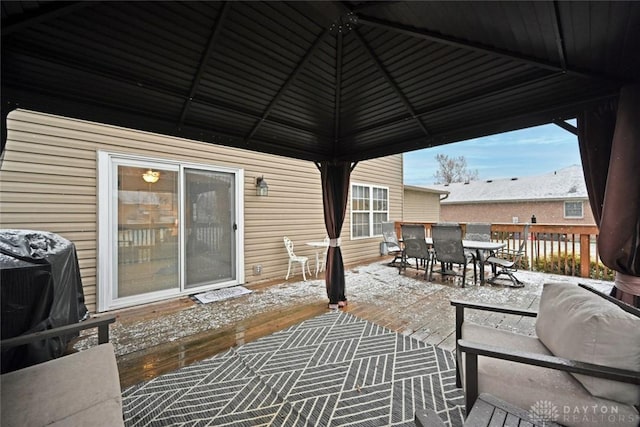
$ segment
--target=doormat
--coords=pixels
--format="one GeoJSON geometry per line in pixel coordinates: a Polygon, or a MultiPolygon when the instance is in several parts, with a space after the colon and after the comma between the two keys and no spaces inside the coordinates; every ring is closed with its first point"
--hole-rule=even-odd
{"type": "Polygon", "coordinates": [[[214,302],[237,297],[243,295],[251,293],[252,291],[242,286],[238,286],[234,287],[209,291],[202,293],[193,295],[193,297],[199,302],[203,304],[214,302]]]}

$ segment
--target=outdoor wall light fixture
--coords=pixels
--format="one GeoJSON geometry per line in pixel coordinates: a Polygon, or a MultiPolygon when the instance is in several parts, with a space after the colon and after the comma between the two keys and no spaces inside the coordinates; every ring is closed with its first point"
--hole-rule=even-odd
{"type": "Polygon", "coordinates": [[[145,182],[150,183],[155,183],[159,180],[160,174],[160,172],[149,169],[149,170],[144,173],[143,173],[142,177],[145,182]]]}
{"type": "Polygon", "coordinates": [[[266,182],[263,177],[258,177],[256,180],[256,195],[259,196],[268,196],[268,186],[266,182]]]}

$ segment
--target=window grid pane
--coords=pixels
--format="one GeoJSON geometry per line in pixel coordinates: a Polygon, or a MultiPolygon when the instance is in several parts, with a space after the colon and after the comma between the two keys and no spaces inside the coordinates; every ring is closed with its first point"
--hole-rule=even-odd
{"type": "Polygon", "coordinates": [[[355,211],[368,211],[369,207],[369,202],[368,198],[369,188],[361,186],[353,186],[352,191],[352,209],[355,213],[355,211]]]}
{"type": "Polygon", "coordinates": [[[369,236],[369,213],[353,213],[352,229],[353,237],[365,237],[369,236]]]}
{"type": "Polygon", "coordinates": [[[386,212],[384,213],[374,213],[373,218],[373,231],[374,235],[382,235],[382,223],[387,221],[387,214],[386,212]]]}
{"type": "Polygon", "coordinates": [[[583,216],[583,203],[580,201],[576,202],[565,202],[565,217],[568,218],[582,218],[583,216]]]}
{"type": "Polygon", "coordinates": [[[351,234],[353,238],[364,237],[370,237],[382,235],[382,222],[388,221],[388,189],[378,187],[358,185],[352,185],[351,194],[351,205],[352,215],[351,234]]]}

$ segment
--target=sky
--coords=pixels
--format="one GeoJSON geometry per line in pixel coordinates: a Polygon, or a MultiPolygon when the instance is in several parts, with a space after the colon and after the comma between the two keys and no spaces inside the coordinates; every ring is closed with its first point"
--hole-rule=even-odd
{"type": "MultiPolygon", "coordinates": [[[[553,124],[549,124],[445,145],[404,153],[404,183],[408,185],[428,186],[434,184],[435,179],[434,175],[438,167],[435,158],[437,154],[444,154],[453,157],[465,156],[469,171],[477,170],[480,180],[518,177],[539,175],[573,165],[581,165],[577,136],[553,124]]],[[[575,126],[575,121],[568,121],[575,126]]]]}

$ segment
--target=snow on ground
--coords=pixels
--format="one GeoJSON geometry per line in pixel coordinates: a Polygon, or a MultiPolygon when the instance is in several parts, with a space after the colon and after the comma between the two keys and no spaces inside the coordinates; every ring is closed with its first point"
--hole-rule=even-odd
{"type": "MultiPolygon", "coordinates": [[[[111,326],[110,338],[119,356],[214,329],[226,327],[258,315],[280,309],[287,309],[293,306],[323,302],[328,302],[323,278],[304,282],[286,282],[255,291],[237,298],[206,304],[195,304],[180,311],[159,316],[155,318],[123,323],[117,322],[111,326]]],[[[398,270],[387,265],[382,261],[350,269],[345,272],[347,297],[350,302],[369,304],[397,309],[402,313],[402,319],[408,322],[420,319],[424,314],[419,305],[414,303],[427,295],[441,300],[447,307],[451,298],[498,304],[516,304],[520,301],[530,301],[541,294],[542,284],[546,281],[554,281],[576,283],[586,283],[604,291],[610,290],[613,283],[579,278],[521,271],[516,274],[526,283],[526,287],[517,289],[490,285],[461,287],[450,282],[440,283],[430,283],[422,278],[422,273],[416,275],[416,269],[407,269],[406,273],[398,274],[398,270]]],[[[95,345],[95,336],[82,341],[77,344],[78,348],[95,345]]]]}

